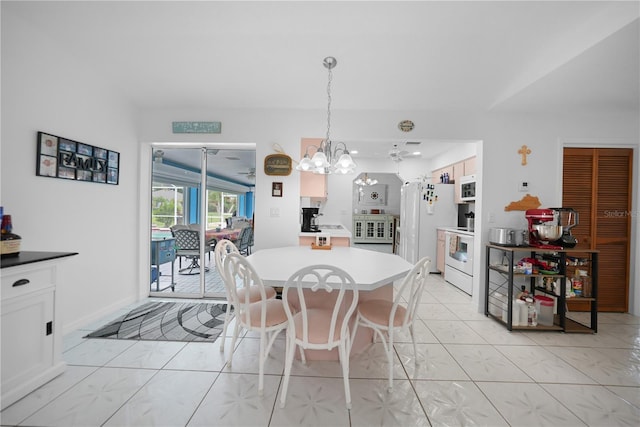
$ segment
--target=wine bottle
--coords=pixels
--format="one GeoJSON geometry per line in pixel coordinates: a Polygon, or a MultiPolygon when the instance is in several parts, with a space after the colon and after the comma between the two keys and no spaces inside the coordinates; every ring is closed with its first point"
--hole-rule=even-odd
{"type": "Polygon", "coordinates": [[[13,232],[12,220],[11,215],[2,215],[2,222],[0,228],[0,257],[18,256],[20,251],[21,237],[13,232]]]}

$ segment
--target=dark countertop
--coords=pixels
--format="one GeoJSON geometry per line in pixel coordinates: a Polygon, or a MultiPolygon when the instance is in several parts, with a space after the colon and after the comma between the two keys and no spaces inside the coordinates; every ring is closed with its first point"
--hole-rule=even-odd
{"type": "Polygon", "coordinates": [[[77,252],[51,252],[29,251],[21,251],[18,256],[2,257],[0,267],[1,269],[33,263],[67,257],[77,255],[77,252]]]}

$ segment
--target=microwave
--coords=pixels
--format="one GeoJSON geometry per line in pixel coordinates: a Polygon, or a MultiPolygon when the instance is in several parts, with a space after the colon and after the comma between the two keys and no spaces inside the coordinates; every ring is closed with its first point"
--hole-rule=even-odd
{"type": "Polygon", "coordinates": [[[468,202],[475,201],[476,193],[476,175],[468,175],[460,178],[459,183],[459,188],[460,200],[464,202],[468,202]]]}

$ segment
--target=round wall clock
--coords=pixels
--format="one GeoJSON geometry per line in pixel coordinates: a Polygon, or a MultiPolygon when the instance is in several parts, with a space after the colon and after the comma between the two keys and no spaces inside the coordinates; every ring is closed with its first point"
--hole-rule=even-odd
{"type": "Polygon", "coordinates": [[[378,192],[374,191],[373,190],[370,194],[370,198],[374,200],[376,200],[380,197],[379,196],[378,192]]]}

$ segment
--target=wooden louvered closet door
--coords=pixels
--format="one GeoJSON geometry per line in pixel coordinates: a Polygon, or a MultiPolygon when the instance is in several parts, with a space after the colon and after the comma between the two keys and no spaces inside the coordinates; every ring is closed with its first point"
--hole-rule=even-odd
{"type": "MultiPolygon", "coordinates": [[[[577,248],[591,249],[600,251],[599,262],[598,294],[597,303],[599,312],[627,312],[629,301],[629,273],[630,251],[632,170],[633,149],[587,148],[565,148],[563,164],[563,207],[571,207],[579,212],[579,224],[570,231],[578,240],[577,248]]],[[[575,309],[587,309],[576,305],[575,309]]]]}

